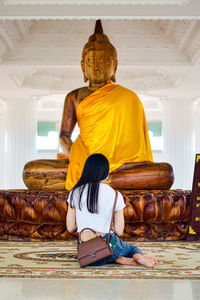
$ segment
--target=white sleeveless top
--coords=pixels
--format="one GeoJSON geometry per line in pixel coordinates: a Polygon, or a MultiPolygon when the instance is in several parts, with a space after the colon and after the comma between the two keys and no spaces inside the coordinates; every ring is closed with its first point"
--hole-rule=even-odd
{"type": "MultiPolygon", "coordinates": [[[[115,197],[115,190],[106,184],[100,183],[99,187],[98,204],[98,213],[90,213],[87,208],[87,187],[84,189],[81,200],[81,211],[78,204],[79,195],[79,191],[78,187],[74,192],[73,197],[73,206],[75,207],[76,215],[77,232],[80,232],[84,228],[88,227],[98,232],[107,233],[109,232],[110,225],[112,213],[115,197]]],[[[123,209],[126,206],[124,202],[122,194],[118,191],[118,196],[115,211],[123,209]]],[[[67,201],[70,206],[70,197],[71,193],[70,191],[67,201]]]]}

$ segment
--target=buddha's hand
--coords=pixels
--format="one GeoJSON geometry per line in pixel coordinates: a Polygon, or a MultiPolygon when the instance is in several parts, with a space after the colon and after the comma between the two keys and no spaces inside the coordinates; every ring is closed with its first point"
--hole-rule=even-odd
{"type": "Polygon", "coordinates": [[[71,138],[64,136],[63,135],[60,139],[60,144],[63,151],[67,156],[69,159],[70,155],[70,150],[73,143],[71,139],[71,138]]]}

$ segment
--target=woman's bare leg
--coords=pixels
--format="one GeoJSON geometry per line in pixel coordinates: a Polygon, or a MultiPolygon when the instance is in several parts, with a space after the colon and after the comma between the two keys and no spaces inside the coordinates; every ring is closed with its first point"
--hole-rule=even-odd
{"type": "Polygon", "coordinates": [[[115,260],[116,263],[126,265],[143,265],[149,268],[156,268],[158,267],[158,263],[157,260],[151,257],[141,255],[141,254],[138,253],[134,255],[133,258],[124,257],[122,256],[115,260]]]}
{"type": "Polygon", "coordinates": [[[140,264],[150,268],[157,268],[158,266],[158,261],[155,259],[151,257],[145,256],[138,253],[133,256],[134,261],[140,264]]]}
{"type": "Polygon", "coordinates": [[[116,263],[126,265],[138,265],[140,264],[135,261],[133,260],[135,259],[131,258],[120,256],[122,257],[117,258],[115,261],[116,263]]]}

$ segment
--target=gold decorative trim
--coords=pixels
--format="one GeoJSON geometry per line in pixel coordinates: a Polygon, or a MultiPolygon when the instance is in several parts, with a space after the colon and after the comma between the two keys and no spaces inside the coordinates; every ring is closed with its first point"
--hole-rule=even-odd
{"type": "Polygon", "coordinates": [[[189,226],[189,234],[195,234],[196,236],[196,232],[191,228],[193,227],[189,226]]]}
{"type": "Polygon", "coordinates": [[[196,159],[197,164],[200,159],[200,154],[197,154],[196,159]]]}

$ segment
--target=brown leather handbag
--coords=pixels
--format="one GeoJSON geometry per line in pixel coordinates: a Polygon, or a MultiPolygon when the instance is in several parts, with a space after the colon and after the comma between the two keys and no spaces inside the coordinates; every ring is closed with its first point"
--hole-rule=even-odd
{"type": "Polygon", "coordinates": [[[116,205],[118,195],[116,190],[114,205],[113,206],[113,207],[110,226],[108,235],[107,240],[103,239],[101,236],[97,235],[96,231],[90,228],[85,228],[80,231],[79,236],[79,242],[78,247],[77,256],[80,266],[81,267],[85,267],[96,262],[111,256],[113,255],[113,252],[109,244],[110,237],[110,233],[113,221],[114,213],[116,205]],[[81,233],[86,230],[90,230],[95,234],[97,236],[85,242],[81,242],[81,233]]]}

